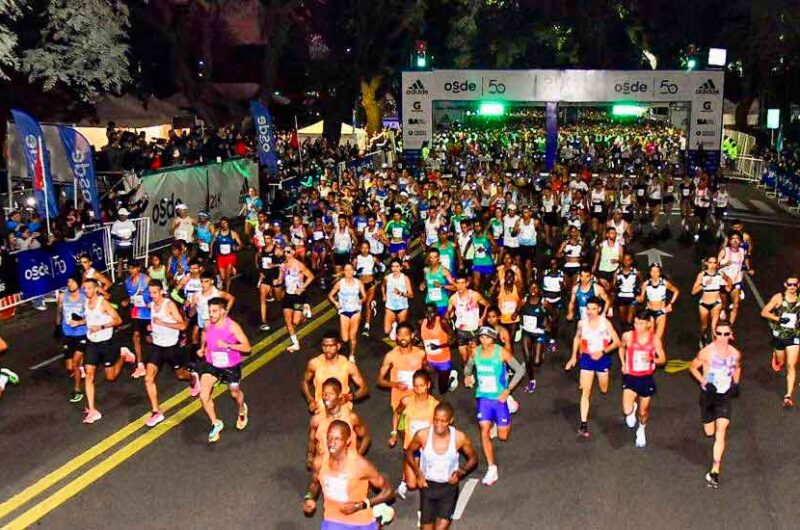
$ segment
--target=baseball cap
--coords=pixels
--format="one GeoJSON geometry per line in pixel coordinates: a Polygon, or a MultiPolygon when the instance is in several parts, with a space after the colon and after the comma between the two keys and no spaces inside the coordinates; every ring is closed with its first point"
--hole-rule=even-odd
{"type": "Polygon", "coordinates": [[[509,210],[517,210],[517,205],[513,203],[512,203],[506,206],[508,207],[505,207],[509,210]]]}
{"type": "Polygon", "coordinates": [[[500,338],[496,330],[491,327],[487,326],[481,326],[478,332],[478,336],[484,335],[489,337],[496,341],[500,338]]]}
{"type": "Polygon", "coordinates": [[[118,215],[121,216],[126,216],[130,215],[130,213],[127,209],[123,207],[118,210],[118,215]]]}
{"type": "Polygon", "coordinates": [[[177,210],[188,210],[188,206],[186,204],[180,203],[175,206],[176,211],[177,210]]]}

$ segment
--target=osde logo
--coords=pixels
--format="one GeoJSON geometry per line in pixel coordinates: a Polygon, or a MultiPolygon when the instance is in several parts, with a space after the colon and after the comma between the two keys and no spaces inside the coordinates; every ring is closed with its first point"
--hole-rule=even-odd
{"type": "Polygon", "coordinates": [[[174,193],[171,193],[169,197],[166,197],[159,200],[153,205],[152,214],[152,221],[160,226],[165,226],[171,219],[175,217],[175,206],[183,202],[180,198],[176,198],[174,193]]]}
{"type": "Polygon", "coordinates": [[[643,93],[647,92],[648,88],[647,84],[643,82],[639,81],[629,82],[631,81],[624,81],[626,82],[617,83],[614,87],[615,92],[623,94],[630,94],[643,93]]]}
{"type": "Polygon", "coordinates": [[[475,82],[467,81],[454,81],[445,83],[444,87],[444,91],[456,94],[463,92],[477,92],[477,85],[475,82]]]}

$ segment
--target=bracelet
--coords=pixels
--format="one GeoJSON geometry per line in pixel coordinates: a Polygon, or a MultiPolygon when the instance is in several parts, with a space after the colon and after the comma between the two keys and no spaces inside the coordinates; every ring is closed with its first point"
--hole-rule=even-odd
{"type": "Polygon", "coordinates": [[[391,432],[390,430],[390,435],[395,436],[399,433],[398,432],[397,430],[392,430],[391,432]]]}
{"type": "Polygon", "coordinates": [[[365,510],[370,508],[371,507],[371,503],[369,498],[366,498],[362,501],[365,507],[364,508],[365,510]]]}
{"type": "Polygon", "coordinates": [[[304,495],[304,500],[315,500],[315,499],[314,495],[310,492],[306,492],[305,497],[304,495]]]}

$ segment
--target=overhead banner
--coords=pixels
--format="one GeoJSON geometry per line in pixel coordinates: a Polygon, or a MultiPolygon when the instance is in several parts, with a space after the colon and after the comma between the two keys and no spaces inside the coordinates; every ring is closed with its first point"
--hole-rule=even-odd
{"type": "Polygon", "coordinates": [[[166,171],[142,177],[133,200],[143,202],[142,214],[151,217],[151,240],[154,244],[165,241],[171,237],[169,230],[172,220],[176,217],[175,206],[182,203],[187,205],[191,216],[196,218],[199,211],[207,210],[212,220],[216,222],[222,217],[237,217],[248,186],[259,190],[258,166],[255,161],[248,159],[238,159],[215,164],[166,171]]]}
{"type": "Polygon", "coordinates": [[[44,140],[42,130],[37,120],[21,111],[11,109],[12,116],[22,142],[23,151],[26,167],[27,177],[31,179],[36,196],[38,209],[42,217],[55,219],[58,215],[58,205],[50,170],[49,157],[44,140]]]}
{"type": "Polygon", "coordinates": [[[277,174],[277,159],[275,149],[275,142],[273,124],[271,116],[267,108],[260,102],[253,99],[250,103],[251,112],[253,116],[258,144],[259,160],[262,165],[268,167],[271,174],[277,174]]]}
{"type": "Polygon", "coordinates": [[[719,151],[721,143],[724,78],[724,71],[644,71],[566,70],[490,71],[483,70],[436,70],[424,72],[408,71],[402,74],[402,100],[403,146],[405,151],[422,149],[431,139],[433,133],[432,110],[435,101],[478,101],[599,103],[606,102],[690,102],[691,110],[687,146],[689,150],[719,151]]]}
{"type": "Polygon", "coordinates": [[[83,254],[91,257],[94,267],[98,270],[104,270],[108,267],[105,258],[104,244],[105,230],[97,230],[82,236],[78,241],[64,241],[55,243],[49,247],[18,252],[10,256],[16,260],[17,278],[23,297],[27,299],[43,295],[62,288],[66,286],[67,279],[80,270],[79,259],[83,254]]]}
{"type": "Polygon", "coordinates": [[[93,157],[91,146],[86,138],[76,130],[70,127],[59,126],[59,135],[67,155],[67,159],[80,195],[85,204],[91,205],[96,219],[101,219],[99,195],[94,168],[93,157]]]}

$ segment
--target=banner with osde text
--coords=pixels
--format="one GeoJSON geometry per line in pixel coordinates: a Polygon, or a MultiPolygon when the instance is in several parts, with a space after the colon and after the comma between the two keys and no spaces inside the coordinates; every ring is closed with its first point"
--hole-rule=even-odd
{"type": "Polygon", "coordinates": [[[55,218],[58,214],[58,205],[50,171],[49,156],[40,124],[31,116],[21,111],[13,109],[11,111],[15,125],[22,140],[27,176],[31,178],[36,197],[39,212],[44,217],[55,218]]]}
{"type": "Polygon", "coordinates": [[[142,177],[140,187],[135,196],[146,204],[140,214],[151,218],[151,244],[157,244],[171,238],[169,231],[172,221],[176,217],[175,206],[182,203],[188,205],[190,216],[196,219],[199,211],[207,209],[212,221],[216,222],[223,216],[236,217],[239,213],[244,195],[249,187],[259,188],[257,163],[249,159],[236,159],[217,164],[212,164],[162,172],[142,177]]]}
{"type": "Polygon", "coordinates": [[[67,160],[71,169],[81,197],[86,204],[91,204],[96,220],[101,218],[99,197],[93,161],[93,156],[91,146],[86,138],[76,130],[70,127],[61,126],[57,129],[67,155],[67,160]]]}
{"type": "Polygon", "coordinates": [[[254,122],[258,144],[259,161],[261,165],[268,167],[271,174],[277,174],[277,158],[275,150],[275,141],[273,124],[271,116],[267,108],[260,102],[256,100],[251,100],[250,107],[254,122]]]}
{"type": "Polygon", "coordinates": [[[82,236],[78,241],[66,241],[58,242],[49,247],[44,247],[39,249],[22,251],[11,255],[16,259],[18,283],[24,298],[28,299],[43,295],[62,288],[66,286],[67,279],[79,269],[79,257],[85,254],[91,257],[95,268],[99,270],[105,270],[107,266],[105,258],[104,244],[105,230],[97,230],[82,236]]]}

